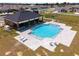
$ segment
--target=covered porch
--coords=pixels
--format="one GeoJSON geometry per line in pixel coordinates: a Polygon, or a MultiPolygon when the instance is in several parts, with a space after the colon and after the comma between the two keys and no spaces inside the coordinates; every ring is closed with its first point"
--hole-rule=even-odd
{"type": "Polygon", "coordinates": [[[11,28],[21,31],[23,31],[32,27],[38,24],[43,23],[43,17],[42,16],[37,18],[36,18],[24,21],[18,22],[11,21],[7,19],[5,19],[5,22],[7,26],[8,24],[11,28]]]}

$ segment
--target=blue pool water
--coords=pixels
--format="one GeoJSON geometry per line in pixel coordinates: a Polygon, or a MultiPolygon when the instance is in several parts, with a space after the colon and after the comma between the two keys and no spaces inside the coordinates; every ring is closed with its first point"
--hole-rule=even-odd
{"type": "Polygon", "coordinates": [[[32,34],[42,38],[53,37],[55,37],[61,30],[60,26],[51,24],[42,24],[40,25],[39,25],[33,28],[32,30],[32,34]]]}

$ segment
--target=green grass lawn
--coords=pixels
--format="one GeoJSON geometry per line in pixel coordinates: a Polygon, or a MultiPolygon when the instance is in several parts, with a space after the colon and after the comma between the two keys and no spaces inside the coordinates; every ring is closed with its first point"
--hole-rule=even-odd
{"type": "Polygon", "coordinates": [[[78,31],[79,31],[79,27],[78,29],[79,25],[79,16],[74,16],[64,15],[60,15],[54,14],[56,15],[55,18],[60,22],[64,23],[73,27],[73,29],[77,30],[78,31]]]}
{"type": "Polygon", "coordinates": [[[62,14],[74,14],[74,12],[62,12],[62,14]]]}
{"type": "Polygon", "coordinates": [[[55,19],[55,15],[53,15],[50,13],[48,14],[43,14],[43,17],[47,18],[51,18],[55,19]]]}

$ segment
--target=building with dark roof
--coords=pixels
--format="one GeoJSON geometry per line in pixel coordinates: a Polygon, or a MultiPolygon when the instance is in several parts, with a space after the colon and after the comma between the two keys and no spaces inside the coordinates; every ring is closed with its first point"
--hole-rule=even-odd
{"type": "Polygon", "coordinates": [[[41,20],[43,20],[42,16],[37,13],[36,13],[32,11],[21,11],[23,10],[19,11],[13,14],[10,14],[5,16],[5,24],[10,26],[11,28],[18,29],[24,28],[28,26],[33,25],[37,23],[41,20]]]}

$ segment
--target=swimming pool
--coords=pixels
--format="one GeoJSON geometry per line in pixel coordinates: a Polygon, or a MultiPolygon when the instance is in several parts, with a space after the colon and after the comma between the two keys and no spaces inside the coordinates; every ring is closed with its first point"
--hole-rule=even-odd
{"type": "Polygon", "coordinates": [[[36,37],[45,38],[49,38],[57,36],[59,32],[60,34],[61,30],[61,29],[59,25],[51,24],[40,24],[42,25],[35,26],[32,30],[32,34],[38,36],[36,37]]]}

